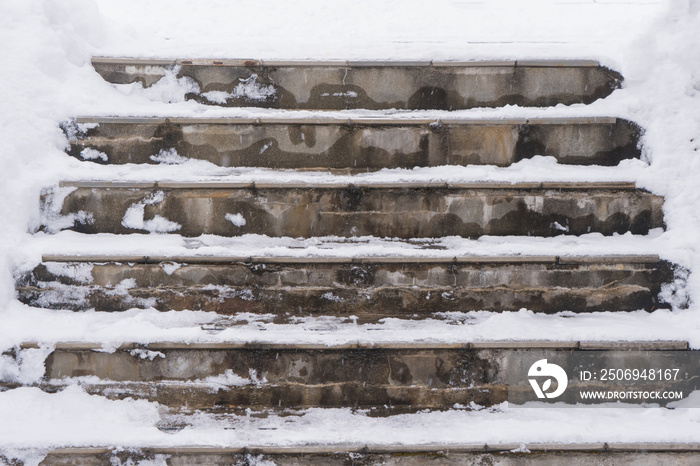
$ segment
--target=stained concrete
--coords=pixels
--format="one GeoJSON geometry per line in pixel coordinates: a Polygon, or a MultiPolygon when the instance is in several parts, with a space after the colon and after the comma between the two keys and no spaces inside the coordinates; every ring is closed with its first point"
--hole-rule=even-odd
{"type": "Polygon", "coordinates": [[[406,63],[400,62],[266,62],[251,60],[190,60],[164,61],[98,58],[93,60],[94,69],[107,81],[120,84],[137,82],[147,87],[157,82],[171,69],[178,77],[189,77],[200,89],[186,96],[204,104],[231,106],[248,106],[287,109],[426,109],[455,110],[479,107],[501,107],[507,105],[532,106],[551,106],[561,104],[589,103],[607,96],[621,86],[622,75],[592,62],[483,62],[479,63],[439,62],[406,63]]]}
{"type": "Polygon", "coordinates": [[[610,257],[565,259],[541,257],[526,261],[521,258],[481,258],[482,262],[459,262],[448,259],[436,262],[418,258],[384,262],[379,258],[342,262],[315,260],[305,262],[279,258],[233,260],[226,263],[224,257],[209,263],[174,263],[170,261],[141,263],[135,257],[113,258],[87,258],[80,262],[42,264],[18,279],[17,288],[20,300],[29,305],[62,309],[112,311],[153,307],[160,310],[204,310],[226,315],[245,313],[272,314],[277,322],[285,322],[297,316],[320,315],[345,317],[354,315],[361,321],[376,321],[386,317],[409,318],[425,318],[441,312],[464,312],[473,310],[512,311],[527,308],[538,312],[553,313],[565,310],[576,312],[651,310],[666,306],[657,299],[662,286],[673,281],[672,265],[652,258],[610,257]],[[89,278],[79,281],[68,276],[68,271],[82,267],[90,269],[89,278]]]}
{"type": "Polygon", "coordinates": [[[223,167],[258,167],[294,169],[347,169],[354,171],[451,165],[487,164],[505,166],[536,155],[553,156],[561,164],[594,165],[617,165],[622,159],[639,158],[639,127],[628,121],[611,118],[501,120],[430,120],[309,118],[301,120],[285,119],[244,119],[80,118],[76,122],[63,125],[70,142],[69,154],[83,160],[82,152],[88,148],[102,152],[102,158],[92,158],[92,162],[108,164],[143,163],[154,164],[163,159],[162,154],[174,150],[178,156],[207,161],[223,167]]]}
{"type": "MultiPolygon", "coordinates": [[[[328,407],[407,407],[413,409],[441,409],[474,403],[484,406],[507,401],[508,395],[534,397],[526,376],[520,381],[509,380],[509,374],[526,374],[533,361],[547,359],[569,367],[588,361],[596,367],[620,367],[627,364],[646,364],[650,367],[684,367],[692,374],[697,368],[697,358],[691,358],[691,350],[666,352],[650,350],[643,353],[613,351],[602,355],[586,350],[562,348],[492,348],[480,349],[457,345],[419,345],[418,349],[409,344],[392,347],[372,347],[309,349],[302,345],[257,345],[253,343],[237,348],[198,347],[150,345],[144,348],[119,349],[112,353],[91,349],[57,348],[47,357],[44,390],[60,389],[59,379],[74,377],[99,377],[101,382],[86,381],[82,384],[88,392],[119,399],[127,397],[143,398],[186,411],[201,409],[245,409],[328,407]]],[[[692,377],[685,379],[644,382],[634,387],[643,390],[681,390],[687,392],[697,389],[698,380],[692,377]]],[[[593,390],[609,390],[610,382],[582,382],[570,374],[569,389],[556,401],[571,402],[577,399],[577,387],[593,390]]]]}
{"type": "MultiPolygon", "coordinates": [[[[587,466],[593,464],[612,466],[664,466],[668,465],[689,466],[698,464],[700,454],[692,449],[685,451],[644,451],[640,450],[610,451],[604,446],[597,448],[584,448],[572,444],[570,450],[553,446],[551,450],[503,451],[491,451],[486,445],[468,450],[446,446],[427,446],[424,451],[404,451],[405,447],[396,445],[394,451],[374,452],[371,448],[361,447],[324,452],[314,452],[313,445],[295,452],[268,452],[276,448],[253,448],[230,449],[157,448],[140,451],[114,451],[96,448],[94,452],[68,449],[53,451],[39,464],[43,466],[111,466],[115,464],[137,464],[142,461],[159,459],[169,466],[211,465],[220,466],[262,464],[266,462],[281,466],[317,465],[324,466],[404,465],[409,466],[427,465],[512,466],[556,466],[564,464],[575,466],[587,466]]],[[[520,445],[513,445],[512,450],[518,449],[520,445]]]]}
{"type": "Polygon", "coordinates": [[[64,183],[63,186],[76,188],[63,199],[61,215],[74,215],[75,222],[71,229],[84,233],[106,233],[125,234],[145,231],[138,221],[142,209],[145,222],[158,216],[172,222],[168,231],[191,237],[206,234],[225,236],[260,234],[274,237],[363,236],[414,238],[458,236],[475,238],[484,235],[522,235],[550,237],[564,234],[577,235],[596,232],[608,235],[619,233],[647,234],[650,229],[663,227],[662,197],[626,186],[577,183],[542,185],[536,183],[508,186],[483,184],[476,187],[444,184],[330,185],[251,184],[243,187],[221,183],[177,183],[168,188],[168,184],[111,183],[64,183]],[[128,210],[132,221],[124,220],[128,210]]]}

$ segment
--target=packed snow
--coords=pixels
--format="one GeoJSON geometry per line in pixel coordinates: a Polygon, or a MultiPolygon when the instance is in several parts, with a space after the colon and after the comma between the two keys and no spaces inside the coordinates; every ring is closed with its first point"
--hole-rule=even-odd
{"type": "MultiPolygon", "coordinates": [[[[30,384],[42,378],[43,362],[57,341],[95,341],[109,352],[124,342],[182,341],[355,342],[387,341],[562,340],[685,340],[700,349],[700,276],[696,271],[700,262],[700,53],[700,1],[514,0],[424,2],[417,0],[268,1],[262,22],[259,1],[137,0],[7,0],[0,3],[0,47],[4,61],[0,84],[5,91],[0,112],[3,145],[0,157],[2,238],[0,247],[0,382],[30,384]],[[61,201],[71,188],[57,188],[60,180],[159,180],[350,181],[330,174],[215,167],[205,162],[185,159],[174,153],[153,154],[158,166],[106,166],[104,154],[83,150],[82,161],[64,154],[67,140],[59,125],[77,116],[280,117],[278,112],[262,109],[214,107],[185,99],[188,93],[198,91],[195,83],[170,71],[154,86],[107,84],[90,66],[91,56],[190,58],[466,60],[491,59],[595,59],[625,75],[624,88],[593,104],[531,109],[514,106],[453,112],[332,111],[323,115],[350,117],[388,115],[398,118],[490,118],[614,116],[633,120],[643,127],[644,161],[626,161],[617,167],[575,167],[560,165],[551,157],[537,157],[503,168],[474,166],[382,171],[357,176],[364,181],[616,181],[627,180],[664,197],[667,229],[642,237],[632,235],[543,238],[496,238],[399,241],[389,238],[270,238],[257,236],[184,238],[177,234],[178,225],[162,217],[144,219],[147,201],[133,205],[123,220],[126,226],[155,234],[90,236],[60,230],[91,218],[60,215],[61,201]],[[182,255],[410,255],[503,254],[657,254],[691,271],[679,279],[677,305],[671,311],[543,315],[527,310],[499,314],[473,312],[416,322],[394,319],[360,326],[351,319],[301,319],[295,324],[273,324],[263,316],[235,316],[228,319],[206,312],[162,312],[134,309],[121,313],[74,312],[25,307],[14,298],[14,275],[33,268],[47,253],[182,255]],[[53,192],[48,210],[40,213],[39,197],[53,192]],[[25,341],[39,342],[40,349],[17,349],[25,341]],[[49,222],[48,232],[39,232],[42,220],[49,222]]],[[[140,400],[112,401],[85,393],[77,384],[51,395],[31,386],[0,392],[0,453],[36,465],[48,449],[63,446],[121,446],[297,444],[304,443],[407,443],[510,442],[698,441],[700,413],[692,409],[629,410],[611,407],[591,410],[480,408],[377,418],[347,410],[309,410],[299,418],[248,419],[233,416],[224,421],[202,415],[194,419],[195,426],[173,434],[159,431],[160,406],[140,400]]],[[[265,99],[268,88],[242,81],[238,96],[265,99]]],[[[62,275],[87,281],[87,270],[63,268],[62,275]]],[[[284,112],[294,119],[320,112],[284,112]]],[[[210,95],[208,99],[217,102],[230,96],[210,95]]]]}
{"type": "Polygon", "coordinates": [[[171,221],[160,215],[156,215],[149,220],[145,220],[145,207],[149,205],[154,205],[163,202],[164,198],[164,192],[158,191],[142,200],[135,203],[127,209],[121,223],[125,227],[140,230],[145,230],[154,233],[169,233],[181,229],[181,225],[176,222],[171,221]]]}

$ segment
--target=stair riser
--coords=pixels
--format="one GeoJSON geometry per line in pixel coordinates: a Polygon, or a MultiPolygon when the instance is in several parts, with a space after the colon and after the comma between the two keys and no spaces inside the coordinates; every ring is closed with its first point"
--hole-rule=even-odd
{"type": "MultiPolygon", "coordinates": [[[[159,354],[135,353],[131,350],[118,350],[113,353],[88,350],[56,349],[46,360],[46,377],[51,380],[69,377],[96,376],[108,383],[86,383],[87,391],[115,398],[134,397],[147,399],[187,410],[214,408],[277,408],[393,406],[414,408],[451,408],[455,403],[489,405],[505,402],[508,395],[508,372],[517,366],[519,372],[526,375],[531,362],[543,359],[556,360],[560,357],[577,358],[587,354],[601,367],[614,367],[619,364],[620,352],[610,351],[607,362],[591,352],[568,349],[426,349],[390,348],[313,350],[290,346],[270,349],[161,349],[159,354]],[[196,382],[209,377],[223,376],[229,371],[228,379],[221,378],[209,383],[196,382]]],[[[689,352],[651,352],[642,353],[645,363],[661,365],[689,357],[689,352]]],[[[573,378],[561,401],[576,397],[576,386],[602,390],[610,389],[610,383],[581,382],[573,378]]],[[[692,382],[649,382],[649,389],[692,389],[692,382]]],[[[532,397],[532,390],[525,378],[519,386],[510,388],[532,397]]]]}
{"type": "Polygon", "coordinates": [[[393,122],[389,124],[357,124],[340,121],[324,124],[272,124],[264,122],[255,124],[219,124],[173,123],[169,121],[129,123],[125,121],[120,123],[100,122],[99,126],[81,132],[78,127],[69,127],[70,145],[69,154],[81,159],[84,148],[92,148],[105,154],[107,160],[91,159],[99,163],[121,164],[130,163],[157,163],[159,152],[175,149],[179,156],[208,161],[216,165],[227,167],[243,166],[293,169],[326,168],[360,170],[390,168],[406,168],[448,165],[486,164],[504,166],[538,155],[555,156],[559,163],[586,165],[617,165],[620,160],[640,157],[637,126],[624,120],[616,120],[612,123],[540,123],[536,120],[498,123],[478,122],[471,124],[393,122]]]}
{"type": "Polygon", "coordinates": [[[487,465],[510,466],[551,466],[565,464],[573,466],[588,466],[592,464],[604,464],[609,466],[638,465],[668,465],[689,466],[698,464],[698,452],[677,452],[669,451],[661,452],[603,451],[603,449],[592,451],[538,451],[523,453],[506,451],[490,452],[456,452],[446,446],[445,449],[425,452],[420,451],[375,453],[356,452],[277,454],[265,454],[263,449],[252,449],[245,453],[183,453],[174,451],[146,453],[126,452],[96,454],[92,455],[70,454],[51,455],[41,462],[40,466],[111,466],[115,464],[138,464],[142,461],[153,460],[160,454],[157,458],[166,458],[169,466],[201,465],[224,466],[236,465],[271,464],[281,466],[297,466],[301,465],[324,466],[369,465],[433,466],[454,465],[482,466],[487,465]]]}
{"type": "Polygon", "coordinates": [[[205,310],[227,315],[245,312],[276,315],[279,323],[293,317],[315,315],[356,316],[363,321],[374,321],[387,317],[427,317],[439,312],[464,312],[472,310],[515,311],[524,308],[547,313],[569,311],[625,311],[658,308],[657,296],[663,284],[672,281],[673,274],[669,263],[541,264],[457,264],[448,262],[440,264],[266,264],[242,263],[220,264],[183,264],[173,272],[171,264],[69,263],[62,269],[55,264],[48,264],[51,274],[43,264],[18,281],[19,299],[29,305],[76,310],[94,308],[99,311],[116,311],[139,307],[154,307],[160,310],[205,310]],[[80,283],[62,274],[81,267],[90,267],[90,284],[80,283]],[[130,287],[114,288],[122,283],[130,283],[130,287]]]}
{"type": "Polygon", "coordinates": [[[639,190],[574,189],[570,190],[540,189],[450,189],[444,188],[414,189],[349,187],[345,188],[176,189],[120,188],[77,188],[65,198],[62,211],[64,215],[81,212],[92,217],[92,223],[77,223],[72,229],[86,233],[107,233],[126,234],[145,230],[141,223],[128,222],[129,228],[122,224],[128,209],[142,208],[146,221],[158,215],[178,224],[164,231],[179,233],[184,236],[261,234],[275,237],[366,236],[409,238],[424,237],[502,235],[554,236],[565,233],[577,235],[594,232],[606,235],[628,232],[645,235],[652,228],[663,227],[662,198],[639,190]],[[234,215],[238,225],[225,217],[234,215]]]}
{"type": "MultiPolygon", "coordinates": [[[[455,110],[479,107],[501,107],[507,105],[534,106],[552,106],[558,104],[588,103],[607,96],[620,85],[622,78],[618,73],[603,67],[586,66],[582,67],[570,66],[553,67],[543,66],[408,66],[262,66],[253,64],[249,66],[206,66],[182,64],[177,73],[177,77],[189,77],[197,83],[201,91],[187,97],[209,105],[270,107],[284,109],[426,109],[455,110]],[[230,94],[223,99],[208,99],[205,94],[211,90],[230,94]]],[[[147,87],[162,79],[169,67],[133,64],[96,62],[92,65],[108,82],[119,83],[141,82],[147,87]]]]}

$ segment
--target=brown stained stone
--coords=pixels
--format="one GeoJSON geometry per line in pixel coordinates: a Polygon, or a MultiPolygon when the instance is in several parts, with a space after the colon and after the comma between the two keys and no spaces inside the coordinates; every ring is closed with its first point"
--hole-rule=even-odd
{"type": "Polygon", "coordinates": [[[84,233],[106,233],[127,234],[141,231],[124,226],[122,220],[128,209],[162,193],[164,201],[145,206],[145,221],[159,215],[182,226],[176,231],[183,236],[261,234],[271,236],[311,237],[316,236],[366,236],[409,238],[421,237],[503,235],[551,236],[597,232],[607,235],[628,232],[645,235],[650,229],[663,227],[662,198],[640,190],[588,189],[530,189],[388,188],[357,187],[351,186],[344,188],[232,188],[218,189],[196,188],[77,188],[64,199],[62,215],[81,212],[91,219],[87,222],[77,222],[71,229],[84,233]],[[225,218],[228,213],[240,214],[247,222],[238,227],[225,218]]]}
{"type": "MultiPolygon", "coordinates": [[[[608,451],[603,447],[580,445],[559,445],[553,444],[549,449],[541,451],[528,444],[535,451],[486,451],[487,445],[474,446],[467,451],[451,445],[429,446],[408,448],[404,445],[384,448],[380,452],[369,451],[365,445],[355,446],[347,451],[338,446],[334,452],[315,452],[306,444],[296,452],[270,452],[271,448],[246,448],[241,451],[230,451],[202,448],[200,452],[186,449],[164,449],[120,450],[90,453],[72,452],[58,452],[49,454],[39,465],[44,466],[110,466],[114,464],[137,464],[148,460],[153,461],[159,453],[168,466],[181,466],[204,465],[218,466],[243,465],[268,462],[280,466],[365,466],[381,464],[387,466],[482,466],[487,465],[510,466],[552,466],[564,464],[575,466],[587,466],[593,464],[616,466],[635,464],[643,464],[691,466],[698,463],[698,453],[694,451],[683,451],[681,444],[678,451],[647,451],[641,444],[638,452],[631,448],[625,451],[608,451]]],[[[687,450],[695,450],[690,445],[687,450]]],[[[513,450],[519,445],[512,445],[513,450]]]]}
{"type": "Polygon", "coordinates": [[[386,317],[421,318],[440,312],[463,312],[472,310],[515,311],[524,307],[546,313],[568,310],[576,312],[650,310],[661,306],[656,297],[664,284],[673,281],[672,266],[667,263],[613,263],[560,264],[552,263],[508,264],[448,263],[436,264],[407,263],[329,264],[261,264],[236,262],[227,264],[184,264],[169,274],[158,264],[92,263],[91,283],[82,283],[67,277],[50,273],[42,264],[18,279],[19,300],[31,305],[79,310],[93,308],[102,311],[118,311],[136,307],[154,307],[160,310],[198,310],[213,311],[223,315],[233,315],[245,312],[274,315],[276,321],[283,322],[292,317],[313,315],[356,316],[362,321],[375,321],[386,317]],[[125,280],[133,280],[134,288],[117,290],[117,286],[125,280]]]}
{"type": "MultiPolygon", "coordinates": [[[[512,396],[531,395],[531,388],[526,378],[508,386],[508,374],[517,373],[527,374],[533,361],[548,359],[591,367],[614,367],[622,357],[628,364],[676,364],[680,361],[688,361],[689,351],[647,351],[643,352],[611,351],[602,353],[568,348],[439,348],[383,347],[308,349],[299,344],[257,349],[252,345],[234,348],[154,348],[158,352],[148,353],[149,349],[121,349],[109,354],[98,350],[58,348],[47,357],[44,389],[51,391],[60,386],[60,379],[90,376],[102,379],[102,383],[80,382],[91,392],[118,398],[129,396],[148,399],[186,410],[222,408],[279,408],[405,406],[414,409],[451,408],[455,403],[489,405],[504,402],[509,389],[512,396]]],[[[694,390],[698,382],[692,378],[675,380],[640,382],[636,389],[694,390]]],[[[592,390],[610,387],[603,381],[593,385],[570,378],[571,389],[563,395],[562,401],[570,402],[576,398],[576,387],[584,385],[592,390]]],[[[698,361],[693,358],[688,370],[693,371],[698,361]]]]}
{"type": "Polygon", "coordinates": [[[94,159],[97,163],[123,164],[128,163],[158,163],[151,158],[163,151],[175,150],[181,157],[205,160],[219,166],[306,169],[348,169],[360,171],[387,168],[406,168],[448,165],[486,164],[505,166],[536,155],[554,156],[563,164],[581,164],[616,165],[623,159],[640,157],[637,125],[623,120],[612,122],[568,122],[539,124],[536,119],[526,123],[452,123],[448,120],[437,123],[416,123],[395,121],[391,124],[362,124],[333,121],[304,124],[296,122],[287,124],[282,122],[253,124],[240,122],[200,123],[193,119],[189,122],[102,122],[95,128],[81,130],[69,124],[65,128],[70,140],[69,154],[81,159],[80,153],[87,147],[104,153],[108,160],[94,159]]]}
{"type": "MultiPolygon", "coordinates": [[[[221,106],[249,106],[294,109],[427,109],[454,110],[478,107],[500,107],[506,105],[533,106],[551,106],[559,104],[589,103],[606,96],[621,85],[622,78],[618,73],[600,66],[536,66],[514,63],[510,66],[484,64],[480,66],[404,66],[400,64],[324,65],[305,64],[300,66],[255,64],[225,66],[192,64],[180,62],[178,77],[190,77],[200,88],[200,92],[187,95],[192,99],[208,104],[216,104],[202,95],[211,91],[227,92],[229,96],[221,106]],[[258,93],[245,92],[246,88],[257,87],[258,93]]],[[[140,82],[149,87],[163,76],[168,66],[139,66],[136,60],[133,64],[97,61],[92,65],[107,80],[114,83],[140,82]]]]}

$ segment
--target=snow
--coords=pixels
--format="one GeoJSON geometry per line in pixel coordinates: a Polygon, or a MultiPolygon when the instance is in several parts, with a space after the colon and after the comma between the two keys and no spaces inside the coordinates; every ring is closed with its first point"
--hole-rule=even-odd
{"type": "Polygon", "coordinates": [[[174,148],[171,148],[167,150],[160,150],[157,154],[150,157],[150,159],[156,162],[161,164],[172,165],[177,165],[182,164],[188,161],[189,159],[185,157],[180,156],[174,148]]]}
{"type": "Polygon", "coordinates": [[[85,160],[95,160],[99,159],[108,162],[108,156],[104,153],[100,151],[96,150],[92,148],[84,148],[80,153],[80,157],[85,160]]]}
{"type": "Polygon", "coordinates": [[[393,416],[385,418],[371,416],[368,411],[344,409],[311,409],[303,411],[301,416],[285,416],[272,413],[263,418],[248,416],[214,416],[201,413],[187,418],[174,416],[171,421],[187,421],[192,425],[177,432],[161,432],[156,426],[161,417],[156,404],[132,399],[113,401],[87,394],[76,384],[56,394],[46,394],[35,388],[21,388],[5,393],[0,399],[0,415],[5,421],[0,426],[0,436],[6,445],[21,454],[21,449],[51,448],[55,446],[116,445],[128,448],[202,445],[207,446],[246,447],[268,445],[349,444],[358,446],[384,444],[441,444],[448,448],[452,445],[487,443],[491,445],[544,443],[542,432],[547,432],[546,438],[552,442],[607,443],[638,442],[696,442],[700,410],[692,409],[661,410],[657,409],[630,409],[615,407],[573,410],[564,408],[534,409],[509,409],[505,403],[488,408],[473,405],[467,408],[393,416]],[[25,418],[35,419],[44,428],[32,431],[25,418]],[[18,403],[26,407],[21,413],[14,408],[18,403]]]}
{"type": "Polygon", "coordinates": [[[181,267],[181,264],[173,263],[163,263],[162,266],[163,270],[167,273],[165,274],[171,275],[177,270],[181,267]]]}
{"type": "MultiPolygon", "coordinates": [[[[642,1],[495,0],[426,2],[417,0],[360,1],[267,1],[263,23],[259,4],[251,1],[125,0],[7,0],[0,3],[0,49],[3,55],[0,172],[2,235],[0,247],[0,381],[28,384],[39,380],[52,345],[60,341],[97,341],[110,351],[124,342],[182,341],[347,342],[406,341],[453,342],[518,339],[587,340],[685,340],[700,349],[700,276],[696,271],[700,262],[700,133],[700,2],[696,0],[642,1]],[[216,167],[203,161],[185,160],[173,151],[154,155],[155,166],[91,164],[65,155],[66,137],[58,125],[78,116],[281,117],[274,110],[213,107],[184,99],[197,85],[169,70],[156,86],[108,85],[89,65],[90,56],[183,57],[282,59],[357,59],[446,60],[574,58],[596,59],[625,75],[624,88],[593,104],[531,109],[514,106],[454,112],[284,112],[283,117],[332,116],[344,118],[388,115],[398,118],[501,118],[615,116],[632,120],[643,126],[644,161],[624,161],[619,167],[575,167],[560,165],[551,157],[536,157],[505,168],[474,166],[382,171],[350,177],[318,173],[216,167]],[[416,255],[452,257],[457,254],[658,254],[691,270],[664,292],[679,303],[671,311],[543,315],[527,310],[498,314],[480,312],[456,313],[422,322],[394,319],[359,325],[351,319],[304,318],[293,324],[272,324],[268,316],[221,316],[203,312],[162,312],[134,309],[120,313],[74,312],[25,307],[14,298],[14,275],[34,267],[46,253],[95,254],[136,253],[147,255],[416,255]],[[605,238],[596,234],[552,238],[486,237],[475,240],[449,237],[433,240],[400,241],[390,238],[270,238],[257,236],[184,238],[176,233],[179,225],[160,216],[145,219],[145,206],[159,202],[156,195],[133,205],[123,220],[126,226],[154,234],[85,236],[62,229],[91,218],[60,215],[62,199],[72,188],[57,188],[59,180],[90,180],[365,181],[630,181],[665,198],[664,213],[667,229],[642,237],[628,234],[605,238]],[[41,213],[38,200],[51,187],[54,204],[41,213]],[[16,349],[24,341],[39,341],[42,349],[16,349]],[[48,231],[37,233],[42,223],[49,223],[48,231]]],[[[72,384],[54,395],[29,386],[0,393],[0,451],[36,464],[46,450],[57,446],[117,445],[121,446],[298,444],[307,443],[456,443],[465,441],[493,443],[655,441],[698,442],[699,413],[692,409],[623,409],[612,407],[590,410],[480,408],[377,418],[349,410],[309,410],[298,418],[194,417],[195,426],[170,435],[158,430],[160,406],[137,400],[110,401],[87,393],[72,384]]],[[[267,99],[269,89],[254,80],[239,83],[233,93],[253,99],[267,99]]],[[[86,270],[61,266],[64,276],[86,281],[86,270]]],[[[82,158],[105,161],[101,154],[85,151],[82,158]]],[[[213,93],[208,99],[217,102],[229,96],[213,93]]]]}
{"type": "Polygon", "coordinates": [[[234,214],[228,213],[225,215],[225,219],[230,221],[233,225],[240,228],[246,225],[246,221],[242,214],[238,213],[234,214]]]}
{"type": "Polygon", "coordinates": [[[240,99],[244,99],[248,101],[259,102],[263,102],[276,94],[275,86],[262,84],[258,82],[258,75],[253,73],[248,79],[239,78],[240,82],[235,87],[232,93],[220,91],[210,91],[202,94],[209,102],[220,104],[225,104],[230,98],[240,99]]]}
{"type": "Polygon", "coordinates": [[[70,278],[76,282],[82,284],[87,284],[92,283],[93,279],[92,273],[93,265],[91,264],[78,264],[56,263],[46,263],[46,268],[49,273],[58,276],[70,278]]]}
{"type": "Polygon", "coordinates": [[[263,101],[270,97],[274,96],[276,92],[274,86],[261,84],[258,81],[258,75],[254,73],[249,78],[245,79],[238,78],[241,82],[234,88],[233,97],[256,101],[263,101]]]}
{"type": "Polygon", "coordinates": [[[152,219],[145,220],[145,205],[154,205],[160,203],[164,200],[164,193],[159,190],[140,201],[135,203],[126,210],[121,224],[125,227],[140,230],[145,230],[154,233],[167,233],[176,231],[181,229],[181,225],[176,222],[171,221],[162,216],[156,214],[152,219]]]}
{"type": "Polygon", "coordinates": [[[176,78],[180,67],[174,67],[166,70],[163,77],[153,85],[146,88],[140,83],[123,84],[114,86],[118,91],[126,96],[135,96],[150,101],[170,103],[184,102],[188,93],[197,93],[200,91],[199,87],[191,78],[187,77],[176,78]]]}

